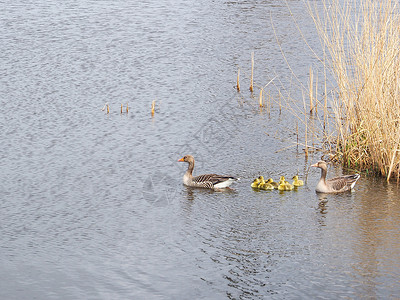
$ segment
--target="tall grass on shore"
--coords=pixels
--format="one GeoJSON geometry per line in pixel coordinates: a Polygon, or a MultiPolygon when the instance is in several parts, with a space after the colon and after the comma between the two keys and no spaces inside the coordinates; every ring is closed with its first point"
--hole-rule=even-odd
{"type": "Polygon", "coordinates": [[[339,158],[346,166],[362,170],[375,172],[385,176],[388,180],[392,177],[399,179],[400,163],[400,24],[399,4],[395,1],[389,0],[375,1],[371,0],[324,0],[322,9],[309,2],[308,7],[317,29],[327,57],[321,59],[327,68],[331,70],[336,88],[334,95],[331,100],[334,116],[337,137],[336,146],[336,152],[339,158]]]}

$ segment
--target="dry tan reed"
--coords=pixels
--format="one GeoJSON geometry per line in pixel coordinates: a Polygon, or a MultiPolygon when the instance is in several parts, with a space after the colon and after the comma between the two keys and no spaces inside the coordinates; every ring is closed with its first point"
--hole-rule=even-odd
{"type": "Polygon", "coordinates": [[[240,76],[240,68],[238,69],[237,80],[237,91],[240,92],[240,84],[239,80],[240,76]]]}
{"type": "Polygon", "coordinates": [[[261,88],[259,95],[259,107],[262,107],[260,108],[264,107],[263,100],[263,91],[261,88]]]}
{"type": "Polygon", "coordinates": [[[153,100],[151,106],[151,111],[152,117],[154,115],[155,111],[155,100],[153,100]]]}
{"type": "Polygon", "coordinates": [[[251,71],[250,86],[250,92],[253,92],[254,88],[253,87],[253,81],[254,65],[254,52],[252,52],[251,55],[251,71]]]}
{"type": "Polygon", "coordinates": [[[310,113],[314,112],[313,111],[313,85],[314,81],[313,76],[313,70],[311,66],[310,65],[309,78],[309,93],[310,109],[310,113]]]}
{"type": "MultiPolygon", "coordinates": [[[[323,11],[309,2],[308,6],[317,28],[326,56],[320,60],[326,62],[326,67],[331,70],[337,88],[331,102],[333,110],[337,136],[336,151],[342,162],[349,167],[381,174],[389,180],[392,176],[399,179],[400,163],[400,150],[399,146],[400,134],[400,15],[397,1],[387,0],[376,1],[370,0],[359,1],[351,0],[323,0],[323,11]]],[[[324,110],[326,110],[326,92],[325,90],[324,110]]]]}

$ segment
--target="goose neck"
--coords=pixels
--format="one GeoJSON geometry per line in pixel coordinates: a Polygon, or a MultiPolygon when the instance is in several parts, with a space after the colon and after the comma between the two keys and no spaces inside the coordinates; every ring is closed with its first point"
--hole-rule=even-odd
{"type": "Polygon", "coordinates": [[[188,168],[186,172],[186,175],[189,175],[187,176],[192,177],[192,173],[194,168],[194,161],[190,161],[189,160],[188,165],[189,163],[188,168]]]}
{"type": "Polygon", "coordinates": [[[327,169],[328,168],[325,167],[321,168],[321,179],[319,180],[323,180],[321,181],[326,182],[327,170],[327,169]]]}

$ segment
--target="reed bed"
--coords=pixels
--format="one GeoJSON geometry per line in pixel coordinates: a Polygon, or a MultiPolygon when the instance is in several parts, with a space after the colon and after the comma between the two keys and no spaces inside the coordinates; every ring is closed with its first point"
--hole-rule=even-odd
{"type": "MultiPolygon", "coordinates": [[[[357,1],[353,0],[323,0],[323,11],[309,2],[308,7],[317,29],[324,49],[325,56],[321,61],[325,62],[325,67],[331,71],[336,88],[331,101],[334,117],[335,131],[337,138],[336,143],[336,153],[343,164],[349,167],[381,174],[389,180],[392,176],[399,179],[400,163],[400,89],[400,17],[397,2],[389,0],[376,1],[370,0],[357,1]]],[[[327,105],[325,98],[324,103],[325,110],[327,105]]]]}

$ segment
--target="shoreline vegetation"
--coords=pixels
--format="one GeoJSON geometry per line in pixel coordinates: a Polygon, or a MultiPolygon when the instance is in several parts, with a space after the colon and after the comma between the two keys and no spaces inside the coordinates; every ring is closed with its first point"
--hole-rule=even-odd
{"type": "MultiPolygon", "coordinates": [[[[294,21],[301,36],[322,67],[322,76],[310,66],[308,87],[304,85],[292,69],[282,48],[278,43],[284,60],[299,84],[303,99],[302,107],[287,93],[273,84],[277,88],[279,95],[278,101],[269,96],[268,103],[264,103],[265,88],[276,79],[277,75],[265,86],[260,88],[259,105],[261,110],[266,105],[269,112],[270,102],[279,102],[279,112],[283,104],[298,120],[296,124],[297,146],[303,146],[306,157],[310,151],[322,150],[334,161],[341,163],[344,167],[371,175],[386,177],[387,181],[393,178],[400,182],[400,21],[399,4],[391,0],[374,1],[370,0],[361,1],[353,0],[324,0],[320,2],[305,1],[309,14],[313,20],[321,43],[322,55],[318,56],[308,44],[295,18],[294,21]],[[299,142],[299,123],[304,125],[304,143],[299,142]],[[316,140],[319,146],[314,148],[316,140]],[[320,95],[317,93],[320,86],[320,95]]],[[[250,90],[253,95],[253,81],[254,53],[252,53],[251,79],[250,90]]],[[[236,88],[240,93],[239,78],[239,69],[236,88]]],[[[271,20],[275,37],[278,41],[277,33],[271,20]]]]}
{"type": "Polygon", "coordinates": [[[379,175],[386,177],[388,181],[393,177],[399,181],[400,173],[400,151],[399,147],[400,137],[400,17],[398,5],[395,1],[387,0],[378,1],[368,0],[364,1],[348,0],[323,0],[322,9],[311,2],[307,3],[310,15],[313,19],[319,35],[324,55],[320,60],[324,68],[330,71],[334,81],[335,88],[330,99],[333,114],[335,131],[335,155],[344,166],[379,175]]]}

